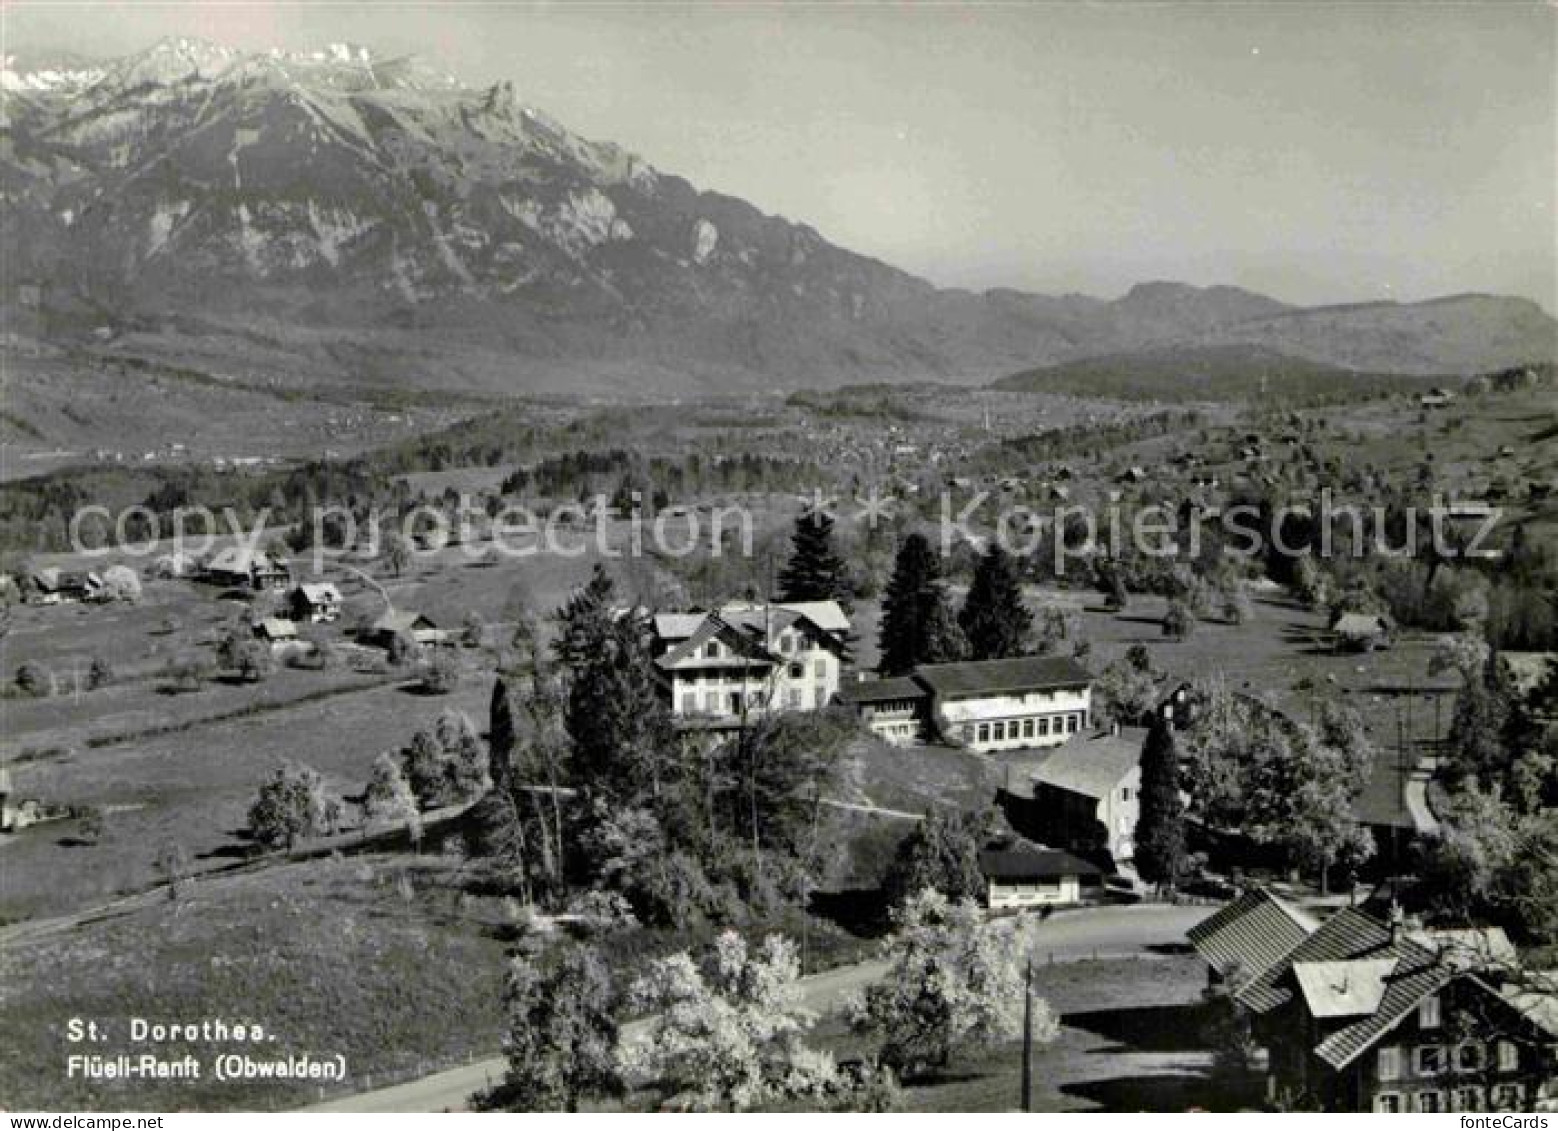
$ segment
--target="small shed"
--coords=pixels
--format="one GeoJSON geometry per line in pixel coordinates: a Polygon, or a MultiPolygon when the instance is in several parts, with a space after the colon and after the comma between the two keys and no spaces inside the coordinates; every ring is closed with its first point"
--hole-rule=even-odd
{"type": "Polygon", "coordinates": [[[986,903],[992,910],[1076,904],[1081,901],[1084,881],[1096,881],[1103,874],[1098,867],[1065,851],[1043,847],[1021,839],[1014,838],[992,842],[979,855],[980,869],[987,883],[986,903]]]}
{"type": "Polygon", "coordinates": [[[273,647],[295,643],[299,640],[297,625],[293,621],[280,618],[263,618],[254,624],[254,633],[257,638],[273,647]]]}

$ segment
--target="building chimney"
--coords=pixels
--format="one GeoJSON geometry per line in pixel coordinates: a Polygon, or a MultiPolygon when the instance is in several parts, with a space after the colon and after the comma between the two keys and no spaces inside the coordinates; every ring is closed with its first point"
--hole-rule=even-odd
{"type": "Polygon", "coordinates": [[[1393,900],[1389,912],[1390,943],[1394,946],[1400,943],[1404,935],[1405,918],[1401,905],[1393,900]]]}

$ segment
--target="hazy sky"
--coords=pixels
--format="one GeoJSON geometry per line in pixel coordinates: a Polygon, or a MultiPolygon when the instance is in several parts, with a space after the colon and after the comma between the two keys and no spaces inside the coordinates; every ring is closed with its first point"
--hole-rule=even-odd
{"type": "Polygon", "coordinates": [[[1406,299],[1470,290],[1525,294],[1558,311],[1558,7],[1496,0],[1459,6],[1409,3],[905,5],[297,4],[3,4],[6,51],[70,48],[92,54],[138,50],[164,34],[193,34],[244,47],[302,47],[346,39],[385,53],[417,52],[473,83],[511,78],[522,97],[586,136],[617,141],[663,169],[817,227],[829,239],[948,285],[1084,291],[1109,297],[1148,277],[1234,283],[1300,302],[1406,299]]]}

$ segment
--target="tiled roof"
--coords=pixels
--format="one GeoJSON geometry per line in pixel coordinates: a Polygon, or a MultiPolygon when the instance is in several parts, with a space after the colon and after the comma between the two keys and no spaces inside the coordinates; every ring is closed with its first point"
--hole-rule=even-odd
{"type": "Polygon", "coordinates": [[[1248,978],[1256,978],[1289,954],[1319,927],[1319,922],[1265,889],[1257,888],[1249,891],[1191,929],[1188,938],[1205,961],[1221,975],[1236,970],[1248,978]]]}
{"type": "Polygon", "coordinates": [[[398,633],[411,631],[419,627],[428,628],[433,627],[432,622],[422,614],[414,611],[391,611],[384,613],[371,626],[373,632],[383,632],[398,633]]]}
{"type": "Polygon", "coordinates": [[[696,666],[751,668],[754,664],[767,668],[778,659],[765,649],[759,639],[725,621],[718,614],[706,614],[702,622],[693,633],[658,658],[656,664],[663,669],[670,669],[695,660],[696,666]],[[697,655],[705,644],[716,638],[741,654],[733,657],[725,656],[714,658],[697,655]]]}
{"type": "Polygon", "coordinates": [[[1317,1057],[1337,1069],[1343,1068],[1404,1019],[1424,998],[1440,989],[1457,975],[1453,970],[1437,961],[1432,953],[1404,938],[1395,947],[1401,953],[1390,974],[1382,979],[1380,1003],[1374,1011],[1330,1035],[1314,1048],[1317,1057]]]}
{"type": "Polygon", "coordinates": [[[1293,972],[1310,1014],[1317,1018],[1341,1018],[1367,1016],[1378,1010],[1385,996],[1388,977],[1396,970],[1399,959],[1393,956],[1385,958],[1337,962],[1302,962],[1293,964],[1293,972]]]}
{"type": "Polygon", "coordinates": [[[987,879],[1014,881],[1051,879],[1068,876],[1096,876],[1101,874],[1101,868],[1062,850],[1042,848],[1025,841],[1019,841],[1010,844],[988,847],[979,853],[980,869],[987,879]]]}
{"type": "Polygon", "coordinates": [[[773,631],[789,626],[799,619],[805,619],[826,635],[849,632],[850,621],[840,605],[833,601],[783,603],[737,602],[727,604],[711,611],[676,612],[658,613],[653,618],[654,631],[661,640],[671,642],[687,639],[712,616],[732,625],[762,634],[765,624],[773,631]]]}
{"type": "Polygon", "coordinates": [[[1546,993],[1515,986],[1507,988],[1502,993],[1503,998],[1529,1022],[1553,1037],[1558,1037],[1558,995],[1546,993]]]}
{"type": "Polygon", "coordinates": [[[1088,685],[1092,679],[1090,673],[1074,660],[1067,657],[1036,656],[994,660],[921,665],[914,676],[940,696],[978,694],[996,694],[1088,685]]]}
{"type": "Polygon", "coordinates": [[[1138,728],[1123,728],[1121,733],[1073,737],[1052,752],[1032,775],[1033,783],[1047,785],[1086,797],[1100,799],[1108,795],[1139,766],[1146,730],[1138,728]]]}
{"type": "Polygon", "coordinates": [[[927,694],[926,690],[911,677],[904,676],[869,680],[859,680],[842,684],[838,693],[840,701],[847,704],[865,704],[913,699],[924,699],[927,694]]]}
{"type": "Polygon", "coordinates": [[[1287,953],[1276,960],[1238,993],[1237,1000],[1256,1014],[1264,1014],[1292,999],[1293,991],[1285,976],[1295,962],[1320,962],[1382,957],[1392,954],[1390,928],[1353,908],[1344,908],[1334,914],[1287,953]]]}

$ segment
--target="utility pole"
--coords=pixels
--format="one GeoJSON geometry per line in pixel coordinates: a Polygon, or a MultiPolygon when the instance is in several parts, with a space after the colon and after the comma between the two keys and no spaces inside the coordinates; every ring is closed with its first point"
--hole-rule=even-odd
{"type": "Polygon", "coordinates": [[[1033,1035],[1032,956],[1026,959],[1024,979],[1023,1061],[1022,1074],[1021,1109],[1025,1113],[1032,1112],[1033,1035]]]}

